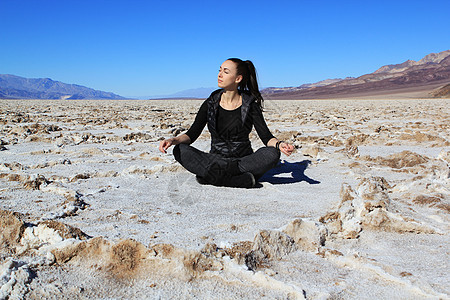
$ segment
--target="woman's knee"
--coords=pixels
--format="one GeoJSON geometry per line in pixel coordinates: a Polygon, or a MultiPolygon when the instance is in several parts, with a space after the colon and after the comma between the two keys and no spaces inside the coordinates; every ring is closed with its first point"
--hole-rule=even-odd
{"type": "Polygon", "coordinates": [[[277,163],[279,161],[281,154],[279,150],[274,147],[263,147],[265,148],[260,149],[264,151],[264,155],[268,161],[277,163]]]}
{"type": "Polygon", "coordinates": [[[269,169],[274,167],[278,164],[280,157],[280,151],[277,149],[273,147],[263,147],[259,149],[254,153],[257,155],[259,161],[265,166],[269,168],[269,169]]]}
{"type": "Polygon", "coordinates": [[[193,147],[188,144],[177,144],[179,145],[175,145],[173,150],[173,154],[176,160],[177,161],[182,165],[186,167],[185,165],[188,164],[193,164],[197,163],[202,162],[207,158],[204,157],[205,153],[193,147]]]}
{"type": "Polygon", "coordinates": [[[178,144],[174,146],[173,150],[173,154],[176,160],[176,161],[181,162],[181,154],[182,148],[185,148],[183,147],[187,145],[182,144],[178,144]]]}

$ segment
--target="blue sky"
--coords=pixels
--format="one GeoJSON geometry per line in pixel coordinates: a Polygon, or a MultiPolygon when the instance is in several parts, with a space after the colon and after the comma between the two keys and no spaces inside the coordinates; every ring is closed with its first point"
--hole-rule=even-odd
{"type": "Polygon", "coordinates": [[[228,56],[252,60],[256,66],[261,86],[296,86],[329,78],[355,77],[372,72],[382,65],[400,63],[409,59],[418,60],[427,54],[450,49],[450,0],[432,1],[312,1],[171,1],[57,0],[0,0],[1,27],[0,32],[0,73],[35,78],[46,77],[67,83],[73,83],[126,96],[139,96],[168,94],[187,89],[216,86],[217,69],[228,56]]]}

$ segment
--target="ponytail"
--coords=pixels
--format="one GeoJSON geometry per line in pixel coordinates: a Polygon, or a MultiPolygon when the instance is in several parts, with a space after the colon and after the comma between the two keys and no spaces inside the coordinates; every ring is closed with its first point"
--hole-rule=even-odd
{"type": "Polygon", "coordinates": [[[249,60],[243,61],[238,58],[231,58],[227,59],[234,62],[237,66],[237,74],[242,75],[243,79],[239,84],[238,88],[239,92],[248,91],[255,97],[255,102],[259,105],[262,110],[263,106],[263,102],[264,100],[259,90],[256,71],[254,64],[249,60]]]}

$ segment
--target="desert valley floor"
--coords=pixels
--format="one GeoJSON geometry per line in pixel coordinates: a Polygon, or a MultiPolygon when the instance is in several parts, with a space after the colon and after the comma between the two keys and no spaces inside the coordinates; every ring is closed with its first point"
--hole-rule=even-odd
{"type": "MultiPolygon", "coordinates": [[[[158,151],[159,140],[182,133],[189,128],[201,103],[197,100],[108,101],[0,100],[0,299],[171,299],[450,299],[449,237],[450,189],[450,99],[387,100],[274,100],[266,101],[264,116],[274,136],[294,144],[297,150],[289,157],[282,155],[279,165],[264,176],[256,189],[241,189],[201,185],[174,160],[171,148],[166,155],[158,151]]],[[[209,134],[206,129],[193,145],[204,151],[209,151],[209,134]]],[[[257,135],[251,133],[253,149],[263,146],[257,135]]]]}

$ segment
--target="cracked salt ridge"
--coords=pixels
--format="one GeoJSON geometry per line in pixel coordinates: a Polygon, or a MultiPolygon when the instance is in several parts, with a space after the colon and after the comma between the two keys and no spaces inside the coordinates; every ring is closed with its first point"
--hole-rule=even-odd
{"type": "MultiPolygon", "coordinates": [[[[178,249],[170,245],[156,245],[149,249],[145,249],[143,245],[133,241],[128,240],[113,244],[105,240],[93,239],[80,243],[79,238],[83,237],[81,232],[70,228],[67,235],[72,238],[64,239],[59,230],[68,231],[67,227],[59,223],[41,223],[37,225],[27,225],[18,244],[15,236],[11,237],[10,242],[17,245],[13,250],[16,254],[25,253],[33,254],[33,258],[26,258],[22,261],[7,260],[2,267],[2,285],[1,290],[5,298],[9,296],[21,298],[29,292],[29,282],[32,276],[28,269],[30,267],[48,266],[56,262],[60,264],[72,260],[78,260],[80,266],[88,263],[90,255],[99,264],[105,265],[107,271],[118,278],[125,277],[134,277],[140,268],[154,268],[153,264],[160,264],[167,260],[168,266],[166,271],[182,278],[203,277],[207,279],[212,275],[222,277],[225,283],[234,284],[238,283],[247,285],[252,283],[263,289],[269,288],[269,294],[276,290],[298,299],[304,298],[304,291],[294,285],[281,282],[271,278],[264,272],[258,271],[254,273],[249,271],[226,258],[220,259],[224,255],[208,258],[217,252],[214,247],[211,252],[199,253],[178,249]],[[225,277],[218,274],[214,275],[214,271],[220,271],[225,277]],[[141,259],[150,260],[142,263],[141,259]],[[112,256],[107,256],[112,250],[112,256]],[[226,279],[231,277],[231,282],[226,279]]],[[[16,222],[16,228],[23,226],[13,214],[2,212],[2,222],[16,222]]]]}
{"type": "MultiPolygon", "coordinates": [[[[200,277],[206,279],[219,276],[228,284],[241,282],[253,283],[260,287],[270,288],[271,291],[278,290],[300,300],[306,294],[303,290],[285,280],[280,281],[283,277],[276,279],[270,277],[278,274],[273,271],[252,273],[225,257],[222,261],[221,271],[217,275],[214,271],[207,271],[200,277]],[[225,279],[231,275],[231,281],[225,279]]],[[[34,258],[33,265],[39,264],[44,265],[52,264],[54,258],[49,252],[61,257],[58,251],[62,251],[75,245],[72,239],[65,240],[52,229],[41,225],[26,228],[21,240],[23,245],[18,247],[19,252],[34,248],[41,254],[41,258],[34,258]]],[[[333,251],[327,257],[339,265],[346,267],[350,266],[360,272],[372,273],[378,277],[406,287],[410,291],[417,296],[437,296],[441,297],[446,295],[434,292],[432,288],[424,287],[410,281],[393,276],[390,272],[385,270],[386,266],[354,255],[342,257],[342,253],[336,256],[333,251]]],[[[306,220],[289,224],[283,229],[301,243],[299,247],[311,250],[323,243],[320,237],[326,233],[320,230],[314,235],[315,227],[319,224],[306,220]]],[[[264,248],[255,248],[275,259],[283,257],[296,249],[289,249],[286,244],[277,237],[276,231],[272,231],[261,240],[255,239],[255,243],[259,243],[264,248]],[[265,241],[268,237],[271,241],[265,241]]],[[[17,283],[10,276],[4,286],[6,290],[17,283]]],[[[317,298],[334,295],[327,293],[310,293],[317,298]]],[[[3,267],[7,272],[14,267],[11,263],[3,267]]],[[[164,254],[168,258],[173,257],[170,251],[164,254]]],[[[275,260],[274,265],[278,265],[275,260]]],[[[396,291],[397,296],[400,291],[396,291]]],[[[20,281],[17,286],[20,287],[20,281]]]]}

